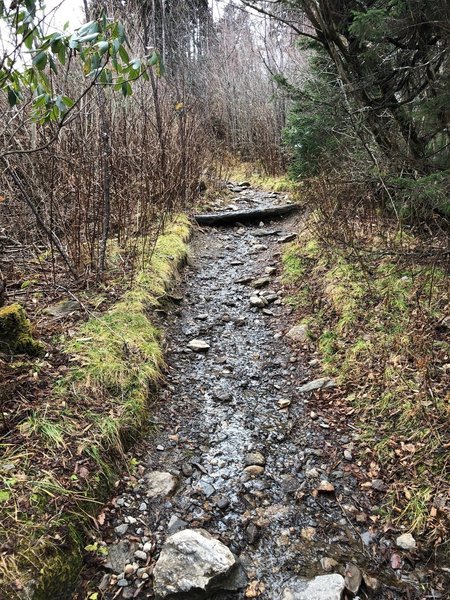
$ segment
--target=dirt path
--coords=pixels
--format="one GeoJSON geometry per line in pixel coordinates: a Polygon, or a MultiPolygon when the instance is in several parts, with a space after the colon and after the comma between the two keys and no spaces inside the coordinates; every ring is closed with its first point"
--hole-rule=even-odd
{"type": "MultiPolygon", "coordinates": [[[[240,559],[248,578],[242,591],[216,594],[215,599],[257,597],[266,600],[297,599],[290,591],[302,588],[298,580],[330,572],[353,572],[354,581],[365,575],[358,597],[413,598],[408,570],[403,571],[404,591],[388,565],[395,547],[372,527],[370,516],[372,509],[351,470],[353,433],[330,416],[314,410],[315,395],[298,391],[301,385],[315,378],[300,345],[292,345],[285,335],[290,326],[289,309],[281,303],[280,264],[281,238],[296,228],[295,219],[255,226],[198,230],[193,242],[192,257],[179,290],[184,299],[165,319],[168,339],[168,378],[151,413],[156,436],[142,443],[135,452],[136,474],[121,481],[116,497],[104,508],[105,522],[101,531],[102,543],[108,545],[109,557],[104,566],[90,568],[91,590],[99,584],[102,598],[153,598],[151,571],[167,535],[181,528],[202,528],[220,539],[240,559]],[[207,342],[209,350],[195,353],[188,346],[193,339],[207,342]],[[253,306],[257,279],[258,293],[264,307],[253,306]]],[[[242,207],[275,201],[262,192],[248,190],[239,201],[242,207]]],[[[77,598],[86,598],[86,586],[77,598]]]]}

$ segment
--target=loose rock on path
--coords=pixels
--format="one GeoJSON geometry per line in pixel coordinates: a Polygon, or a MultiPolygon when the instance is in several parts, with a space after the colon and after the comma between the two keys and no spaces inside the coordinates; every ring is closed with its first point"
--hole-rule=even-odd
{"type": "MultiPolygon", "coordinates": [[[[281,222],[221,229],[203,229],[195,234],[191,263],[184,273],[184,300],[173,308],[163,325],[167,331],[167,379],[151,412],[152,434],[134,450],[136,473],[121,480],[116,495],[106,507],[101,542],[110,553],[91,580],[106,598],[183,598],[192,600],[207,597],[223,600],[258,598],[265,600],[338,600],[343,597],[349,563],[352,567],[352,586],[357,582],[360,598],[412,598],[386,563],[386,554],[378,550],[392,543],[373,529],[368,515],[371,511],[350,468],[353,434],[313,411],[315,394],[326,394],[336,383],[309,372],[304,352],[310,342],[307,336],[293,337],[289,309],[283,304],[282,285],[279,278],[280,241],[297,229],[297,222],[281,222]]],[[[262,193],[242,185],[236,202],[242,208],[275,201],[262,193]]],[[[410,589],[411,577],[406,573],[404,586],[410,589]]]]}

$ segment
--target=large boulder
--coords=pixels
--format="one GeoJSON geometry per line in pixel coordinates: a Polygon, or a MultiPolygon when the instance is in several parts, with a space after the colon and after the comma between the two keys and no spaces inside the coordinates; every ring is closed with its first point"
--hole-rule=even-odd
{"type": "Polygon", "coordinates": [[[312,581],[298,581],[292,582],[284,590],[280,600],[341,600],[345,587],[345,582],[343,577],[339,574],[329,574],[315,577],[312,581]]]}
{"type": "Polygon", "coordinates": [[[209,594],[215,590],[238,590],[241,584],[238,580],[239,566],[238,561],[228,548],[221,542],[202,529],[185,529],[168,537],[162,549],[154,570],[154,592],[157,600],[168,599],[184,599],[194,600],[207,598],[209,594]]]}

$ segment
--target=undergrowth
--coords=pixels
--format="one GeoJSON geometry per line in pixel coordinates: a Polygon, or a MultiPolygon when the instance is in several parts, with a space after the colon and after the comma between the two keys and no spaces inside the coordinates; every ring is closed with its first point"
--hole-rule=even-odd
{"type": "Polygon", "coordinates": [[[366,454],[381,465],[381,474],[389,486],[385,504],[386,518],[413,531],[424,533],[437,542],[441,540],[448,525],[447,501],[449,490],[449,472],[448,459],[450,414],[448,388],[449,361],[448,324],[445,320],[448,309],[448,277],[443,267],[411,258],[411,248],[419,249],[419,240],[407,232],[384,232],[382,237],[368,236],[358,250],[326,241],[317,234],[317,227],[306,228],[295,243],[288,247],[283,257],[285,283],[291,288],[290,302],[298,311],[299,319],[307,319],[325,374],[335,377],[358,415],[361,446],[366,445],[366,454]]]}
{"type": "Polygon", "coordinates": [[[125,447],[139,435],[146,421],[149,391],[158,379],[163,363],[162,334],[152,323],[151,310],[157,307],[187,254],[186,243],[191,229],[186,217],[177,217],[168,224],[153,247],[141,248],[139,255],[144,257],[139,271],[120,301],[102,313],[94,314],[65,340],[63,348],[69,357],[69,368],[54,384],[51,395],[36,407],[17,427],[2,438],[0,469],[0,501],[1,507],[0,536],[3,549],[0,588],[0,597],[18,598],[33,587],[36,598],[50,597],[53,592],[52,576],[58,576],[59,591],[70,586],[81,562],[80,547],[80,524],[96,513],[98,504],[106,494],[123,460],[125,447]]]}

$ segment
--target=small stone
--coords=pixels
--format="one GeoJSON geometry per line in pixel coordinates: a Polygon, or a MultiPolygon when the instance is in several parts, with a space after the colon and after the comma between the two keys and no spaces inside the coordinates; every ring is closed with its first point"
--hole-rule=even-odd
{"type": "Polygon", "coordinates": [[[168,531],[170,535],[187,528],[188,527],[188,523],[177,516],[176,515],[172,515],[169,521],[168,526],[168,531]]]}
{"type": "Polygon", "coordinates": [[[135,572],[135,568],[133,565],[133,564],[128,563],[124,568],[124,574],[127,575],[133,574],[135,572]]]}
{"type": "Polygon", "coordinates": [[[317,413],[315,411],[311,411],[310,414],[310,416],[312,420],[316,420],[318,417],[317,413]]]}
{"type": "Polygon", "coordinates": [[[268,304],[266,300],[262,297],[254,295],[250,297],[250,305],[255,307],[262,308],[266,306],[268,304]]]}
{"type": "Polygon", "coordinates": [[[143,552],[147,553],[151,552],[152,548],[153,548],[153,544],[151,541],[147,541],[143,546],[143,552]]]}
{"type": "Polygon", "coordinates": [[[409,533],[406,533],[401,535],[396,538],[396,545],[400,548],[407,551],[412,550],[416,548],[416,541],[414,537],[409,533]]]}
{"type": "Polygon", "coordinates": [[[352,461],[353,457],[351,451],[347,449],[343,452],[345,460],[350,461],[352,461]]]}
{"type": "Polygon", "coordinates": [[[219,509],[224,510],[229,507],[230,503],[229,499],[223,496],[217,500],[216,504],[219,509]]]}
{"type": "Polygon", "coordinates": [[[308,340],[309,334],[308,327],[305,325],[298,325],[293,327],[287,332],[286,336],[293,341],[302,343],[308,340]]]}
{"type": "Polygon", "coordinates": [[[312,468],[307,470],[306,470],[305,474],[307,478],[315,478],[319,477],[319,473],[317,469],[316,468],[312,468]]]}
{"type": "Polygon", "coordinates": [[[362,575],[364,583],[368,589],[375,591],[379,589],[380,585],[380,582],[376,578],[371,576],[366,573],[363,573],[362,575]]]}
{"type": "Polygon", "coordinates": [[[169,495],[176,489],[177,481],[175,477],[168,472],[155,471],[148,474],[146,478],[147,484],[147,497],[152,498],[169,495]]]}
{"type": "Polygon", "coordinates": [[[265,273],[268,275],[272,275],[276,273],[276,268],[277,267],[269,266],[265,268],[265,273]]]}
{"type": "Polygon", "coordinates": [[[270,282],[270,278],[268,277],[260,277],[262,278],[255,279],[252,284],[255,289],[258,289],[267,286],[270,282]]]}
{"type": "Polygon", "coordinates": [[[351,593],[356,594],[361,586],[362,580],[362,574],[360,570],[356,565],[352,564],[347,564],[345,571],[345,585],[346,589],[350,591],[351,593]]]}
{"type": "Polygon", "coordinates": [[[226,403],[232,401],[233,397],[231,392],[219,389],[213,391],[213,399],[217,400],[218,401],[226,403]]]}
{"type": "Polygon", "coordinates": [[[370,484],[372,488],[378,491],[382,492],[386,491],[387,488],[383,481],[379,479],[373,479],[370,484]]]}
{"type": "Polygon", "coordinates": [[[138,550],[134,552],[134,558],[136,558],[136,559],[144,562],[147,561],[147,553],[141,550],[138,550]]]}
{"type": "Polygon", "coordinates": [[[318,492],[323,492],[330,493],[335,491],[335,488],[333,484],[325,480],[322,480],[319,484],[317,488],[318,492]]]}
{"type": "Polygon", "coordinates": [[[117,586],[120,587],[127,587],[129,584],[128,580],[124,579],[119,579],[117,582],[117,586]]]}
{"type": "Polygon", "coordinates": [[[330,557],[323,557],[320,562],[323,569],[325,571],[329,572],[333,570],[338,566],[338,562],[334,559],[330,557]]]}
{"type": "Polygon", "coordinates": [[[208,313],[200,313],[202,314],[198,314],[196,318],[202,321],[207,320],[208,316],[209,316],[208,313]]]}
{"type": "Polygon", "coordinates": [[[266,460],[264,456],[261,452],[251,452],[246,455],[245,460],[245,465],[248,466],[252,465],[265,466],[266,462],[266,460]]]}
{"type": "Polygon", "coordinates": [[[263,474],[264,472],[264,467],[259,465],[250,465],[244,468],[244,472],[253,477],[255,477],[263,474]]]}
{"type": "Polygon", "coordinates": [[[129,526],[129,524],[123,523],[114,528],[115,533],[120,537],[121,537],[127,533],[129,526]]]}
{"type": "Polygon", "coordinates": [[[203,352],[207,352],[210,348],[210,346],[206,341],[199,339],[192,339],[188,344],[188,348],[189,348],[195,352],[199,353],[203,352]]]}
{"type": "Polygon", "coordinates": [[[147,508],[147,504],[144,502],[142,502],[139,507],[139,511],[142,512],[146,511],[148,507],[147,508]]]}
{"type": "Polygon", "coordinates": [[[278,400],[279,409],[284,409],[290,406],[291,404],[291,400],[289,399],[282,399],[278,400]]]}

